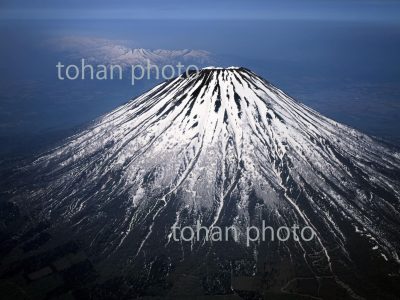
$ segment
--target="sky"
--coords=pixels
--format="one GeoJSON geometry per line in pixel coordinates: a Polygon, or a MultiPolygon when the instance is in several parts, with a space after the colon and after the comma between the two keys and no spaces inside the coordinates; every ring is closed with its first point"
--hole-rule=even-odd
{"type": "Polygon", "coordinates": [[[235,0],[205,0],[201,1],[185,0],[148,0],[144,1],[128,0],[85,0],[40,0],[36,1],[26,0],[0,0],[0,19],[292,19],[370,21],[400,22],[400,0],[376,0],[372,1],[364,0],[257,0],[243,1],[235,0]]]}

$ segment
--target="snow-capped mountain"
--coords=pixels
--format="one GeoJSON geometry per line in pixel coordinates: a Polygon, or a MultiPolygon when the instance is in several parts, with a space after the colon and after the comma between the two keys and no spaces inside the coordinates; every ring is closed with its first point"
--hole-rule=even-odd
{"type": "Polygon", "coordinates": [[[238,290],[250,290],[261,295],[275,293],[301,295],[318,299],[335,299],[339,297],[358,299],[397,294],[394,283],[398,278],[400,235],[400,154],[362,133],[329,119],[300,103],[247,69],[210,67],[163,83],[99,119],[96,123],[38,159],[24,171],[34,178],[35,185],[27,187],[25,195],[13,198],[34,211],[36,218],[49,221],[52,235],[68,230],[68,238],[81,240],[94,263],[111,277],[123,274],[134,281],[126,284],[130,291],[144,290],[172,280],[172,290],[183,274],[199,279],[203,293],[232,293],[238,290]],[[248,248],[243,240],[217,243],[204,241],[176,242],[171,239],[171,226],[194,226],[198,220],[206,227],[235,225],[243,232],[250,226],[261,226],[262,221],[273,227],[311,226],[317,235],[311,242],[289,240],[283,243],[275,241],[253,242],[248,248]],[[243,285],[243,276],[252,281],[251,288],[243,285]]]}

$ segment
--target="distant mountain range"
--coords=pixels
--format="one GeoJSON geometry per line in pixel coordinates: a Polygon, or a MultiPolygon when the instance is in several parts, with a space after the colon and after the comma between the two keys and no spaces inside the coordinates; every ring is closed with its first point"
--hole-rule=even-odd
{"type": "Polygon", "coordinates": [[[148,61],[152,64],[160,66],[171,64],[176,65],[179,61],[183,64],[195,64],[200,67],[211,64],[215,62],[213,55],[209,52],[204,50],[188,49],[169,50],[165,49],[146,49],[139,47],[135,47],[129,46],[127,41],[117,41],[98,38],[78,37],[64,37],[51,42],[52,47],[57,50],[66,53],[68,57],[74,60],[79,60],[83,58],[92,63],[109,65],[110,64],[118,64],[122,66],[141,65],[146,66],[148,61]]]}

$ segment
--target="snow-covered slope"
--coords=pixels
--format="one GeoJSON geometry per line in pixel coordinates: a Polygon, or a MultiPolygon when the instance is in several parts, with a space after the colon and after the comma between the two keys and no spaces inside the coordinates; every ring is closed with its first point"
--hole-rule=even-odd
{"type": "Polygon", "coordinates": [[[27,169],[40,176],[41,187],[30,194],[30,206],[38,208],[41,216],[69,226],[75,236],[84,237],[88,248],[94,256],[105,261],[110,258],[128,265],[140,264],[149,270],[161,251],[171,267],[202,248],[213,249],[218,256],[218,245],[202,241],[190,243],[177,243],[171,240],[171,225],[194,225],[198,221],[208,227],[235,225],[242,230],[251,225],[261,226],[262,220],[273,227],[298,225],[313,227],[317,235],[312,242],[299,241],[254,243],[248,248],[242,239],[236,243],[238,254],[242,250],[253,259],[256,272],[258,262],[271,255],[280,271],[284,260],[292,261],[293,266],[285,270],[286,280],[282,279],[281,291],[286,293],[292,280],[301,277],[316,281],[315,293],[307,292],[317,298],[325,280],[331,280],[350,297],[357,298],[362,291],[353,275],[342,276],[343,271],[359,273],[362,268],[357,256],[374,257],[374,261],[387,266],[386,273],[399,264],[400,170],[399,153],[394,152],[360,132],[338,123],[297,102],[280,90],[245,68],[210,68],[165,82],[101,118],[86,130],[72,137],[63,145],[43,156],[27,169]]]}

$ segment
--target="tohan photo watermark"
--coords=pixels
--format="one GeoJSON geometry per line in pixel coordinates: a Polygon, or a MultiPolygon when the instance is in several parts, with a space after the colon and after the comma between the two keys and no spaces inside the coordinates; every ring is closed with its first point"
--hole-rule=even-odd
{"type": "Polygon", "coordinates": [[[82,58],[79,65],[73,64],[63,65],[60,61],[56,64],[57,72],[57,79],[62,80],[121,80],[128,76],[132,85],[134,85],[137,80],[148,79],[148,80],[153,79],[159,80],[160,78],[164,80],[169,80],[184,73],[187,75],[199,72],[199,67],[195,65],[190,65],[186,66],[179,62],[175,65],[166,64],[161,67],[155,64],[152,64],[149,59],[146,59],[146,67],[141,64],[126,66],[128,65],[111,64],[107,65],[103,64],[93,65],[86,62],[85,59],[82,58]]]}
{"type": "MultiPolygon", "coordinates": [[[[282,226],[276,229],[271,226],[267,226],[263,220],[261,228],[254,226],[247,227],[244,234],[244,237],[246,241],[246,246],[249,247],[251,242],[277,241],[281,242],[285,242],[292,238],[295,241],[303,241],[308,242],[312,240],[316,237],[316,231],[310,226],[301,227],[297,225],[293,225],[292,227],[282,226]]],[[[188,242],[205,240],[214,242],[229,241],[233,240],[233,241],[237,242],[243,233],[239,229],[238,227],[234,225],[222,228],[218,226],[212,226],[210,227],[202,226],[198,220],[195,226],[190,226],[180,227],[175,224],[171,227],[172,231],[171,233],[173,241],[183,241],[188,242]]]]}

